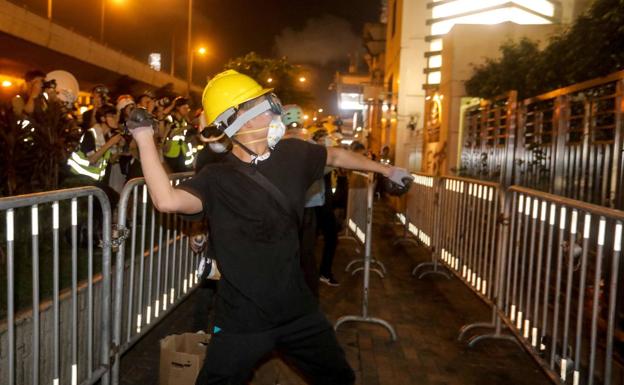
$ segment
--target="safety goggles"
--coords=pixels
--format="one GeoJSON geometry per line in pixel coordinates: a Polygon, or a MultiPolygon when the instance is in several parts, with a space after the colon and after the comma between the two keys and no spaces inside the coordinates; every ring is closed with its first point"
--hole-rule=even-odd
{"type": "Polygon", "coordinates": [[[213,124],[202,129],[202,135],[208,139],[225,134],[231,138],[236,134],[245,123],[259,115],[268,111],[277,115],[281,115],[283,111],[281,103],[275,94],[264,94],[264,100],[260,103],[251,108],[238,116],[239,107],[233,107],[220,114],[213,124]]]}

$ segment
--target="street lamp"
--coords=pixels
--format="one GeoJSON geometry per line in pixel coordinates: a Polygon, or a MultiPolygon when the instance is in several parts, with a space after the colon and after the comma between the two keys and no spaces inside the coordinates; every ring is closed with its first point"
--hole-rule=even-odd
{"type": "Polygon", "coordinates": [[[208,51],[206,47],[202,46],[193,51],[192,49],[191,54],[189,59],[188,88],[188,92],[190,96],[190,87],[192,82],[192,78],[194,58],[194,54],[196,53],[203,57],[206,56],[208,51]]]}
{"type": "MultiPolygon", "coordinates": [[[[100,31],[100,42],[104,42],[104,28],[105,22],[106,6],[106,2],[109,0],[101,0],[101,10],[100,31]]],[[[112,0],[113,3],[117,5],[121,5],[126,1],[124,0],[112,0]]],[[[49,16],[51,19],[51,4],[52,0],[49,0],[49,16]]]]}

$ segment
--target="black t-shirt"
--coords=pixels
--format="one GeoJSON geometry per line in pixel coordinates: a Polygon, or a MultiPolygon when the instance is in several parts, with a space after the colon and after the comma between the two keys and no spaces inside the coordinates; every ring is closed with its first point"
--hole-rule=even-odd
{"type": "Polygon", "coordinates": [[[293,218],[282,209],[273,196],[248,176],[236,170],[236,166],[254,168],[275,185],[298,211],[300,218],[303,212],[306,191],[313,182],[323,176],[327,153],[325,147],[294,139],[286,139],[279,142],[269,158],[255,165],[246,164],[230,153],[221,163],[206,165],[195,177],[178,186],[201,199],[204,213],[209,223],[215,254],[222,276],[218,284],[216,311],[216,325],[226,331],[239,332],[255,332],[269,329],[288,322],[317,310],[317,303],[305,282],[299,261],[299,246],[298,227],[293,218]]]}

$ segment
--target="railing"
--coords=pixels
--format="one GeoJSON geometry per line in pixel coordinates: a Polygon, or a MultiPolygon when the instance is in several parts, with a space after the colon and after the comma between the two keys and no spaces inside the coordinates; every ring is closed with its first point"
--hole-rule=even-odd
{"type": "Polygon", "coordinates": [[[517,102],[513,95],[492,101],[466,110],[464,117],[464,133],[460,173],[464,176],[501,182],[504,186],[519,185],[603,206],[624,209],[623,171],[622,147],[624,143],[624,124],[622,120],[624,109],[624,70],[611,75],[581,83],[517,102]]]}
{"type": "MultiPolygon", "coordinates": [[[[130,250],[126,248],[126,242],[121,242],[117,251],[116,267],[115,282],[114,314],[116,315],[114,326],[113,343],[118,347],[112,370],[114,385],[118,377],[119,357],[153,327],[161,317],[169,312],[185,299],[195,287],[198,282],[197,269],[200,257],[191,251],[189,242],[190,232],[190,225],[181,215],[160,213],[153,207],[143,177],[128,182],[122,191],[118,208],[118,228],[124,236],[130,238],[130,250]],[[125,228],[130,222],[130,229],[125,228]]],[[[171,183],[176,185],[181,181],[191,177],[191,173],[170,175],[171,183]]]]}
{"type": "MultiPolygon", "coordinates": [[[[513,340],[520,343],[554,381],[578,384],[610,384],[624,375],[620,354],[614,354],[616,340],[621,341],[621,323],[622,285],[619,281],[619,260],[621,255],[624,212],[514,185],[503,193],[498,184],[460,178],[434,178],[435,193],[434,216],[424,216],[434,228],[431,244],[419,239],[431,252],[434,262],[439,260],[493,309],[491,322],[467,325],[460,330],[459,339],[478,329],[494,329],[491,333],[473,335],[470,346],[486,339],[513,340]],[[512,335],[503,333],[505,325],[512,335]]],[[[414,200],[413,204],[418,205],[419,194],[407,197],[414,200]]],[[[420,191],[417,182],[411,190],[420,191]]]]}
{"type": "Polygon", "coordinates": [[[111,208],[107,197],[100,189],[89,187],[3,198],[0,199],[0,211],[4,216],[6,227],[0,229],[6,240],[6,320],[0,328],[0,334],[6,343],[6,354],[2,355],[0,370],[1,382],[7,384],[72,383],[94,383],[100,379],[104,385],[109,383],[111,319],[111,208]],[[94,242],[95,236],[100,237],[101,256],[95,255],[94,242]],[[86,258],[86,284],[79,281],[79,270],[84,267],[86,258]],[[101,258],[101,274],[96,274],[94,263],[97,257],[101,258]],[[29,309],[20,299],[31,296],[32,305],[29,309]],[[51,300],[41,298],[41,291],[50,292],[51,300]],[[17,345],[19,341],[20,363],[16,365],[17,345]],[[31,269],[31,277],[19,273],[31,269]],[[44,245],[52,248],[40,253],[44,245]],[[29,267],[26,256],[29,252],[31,256],[29,267]],[[32,287],[30,293],[24,290],[28,286],[32,287]],[[61,280],[68,273],[69,280],[61,280]],[[94,203],[100,204],[96,210],[94,203]]]}
{"type": "MultiPolygon", "coordinates": [[[[373,198],[375,186],[373,173],[368,173],[352,172],[349,182],[349,188],[346,218],[348,223],[348,229],[352,231],[355,236],[353,239],[364,247],[364,253],[362,261],[363,266],[355,270],[363,272],[362,311],[360,315],[348,315],[340,317],[336,322],[334,327],[336,330],[345,323],[350,322],[362,322],[380,325],[387,329],[393,341],[397,339],[396,332],[390,323],[380,318],[370,316],[368,306],[370,275],[372,259],[372,232],[373,210],[373,198]]],[[[378,274],[383,275],[379,271],[378,274]]]]}

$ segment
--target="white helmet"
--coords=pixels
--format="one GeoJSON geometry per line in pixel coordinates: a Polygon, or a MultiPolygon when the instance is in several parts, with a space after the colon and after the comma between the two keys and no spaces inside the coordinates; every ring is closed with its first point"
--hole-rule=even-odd
{"type": "Polygon", "coordinates": [[[55,89],[59,100],[66,104],[71,105],[75,102],[78,96],[79,90],[79,86],[78,82],[74,76],[70,73],[66,71],[60,70],[50,71],[46,76],[46,81],[54,80],[56,84],[56,88],[55,89]]]}

